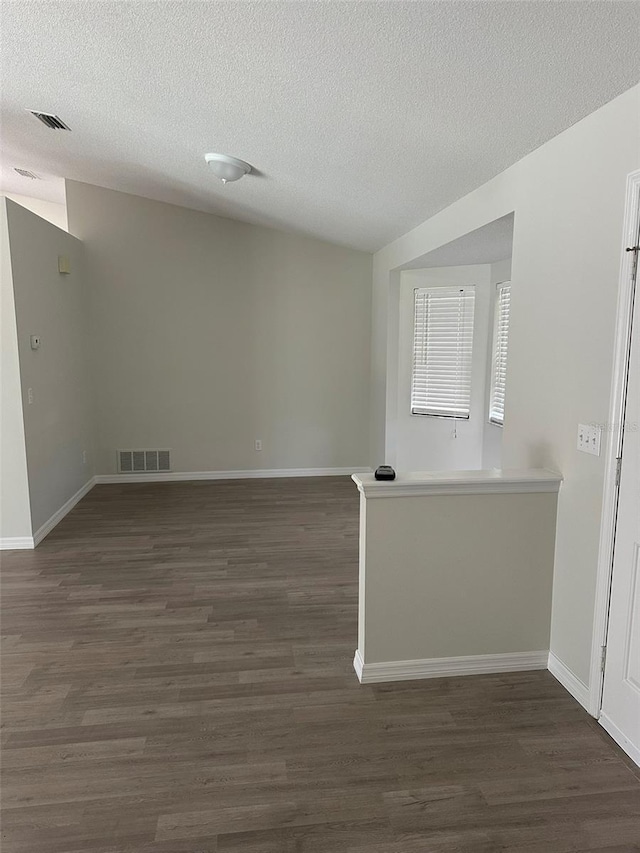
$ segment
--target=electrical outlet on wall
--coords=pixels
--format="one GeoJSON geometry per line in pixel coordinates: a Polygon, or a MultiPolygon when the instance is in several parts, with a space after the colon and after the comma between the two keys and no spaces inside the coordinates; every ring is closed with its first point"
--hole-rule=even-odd
{"type": "Polygon", "coordinates": [[[596,456],[600,456],[601,436],[601,427],[593,424],[589,425],[579,424],[578,429],[577,450],[596,456]]]}
{"type": "Polygon", "coordinates": [[[262,451],[262,440],[256,438],[255,443],[255,451],[262,451]]]}
{"type": "Polygon", "coordinates": [[[87,452],[88,451],[84,450],[82,452],[82,463],[85,464],[87,463],[87,452]]]}
{"type": "Polygon", "coordinates": [[[33,404],[34,400],[34,395],[33,390],[32,388],[28,388],[27,395],[28,404],[33,404]]]}

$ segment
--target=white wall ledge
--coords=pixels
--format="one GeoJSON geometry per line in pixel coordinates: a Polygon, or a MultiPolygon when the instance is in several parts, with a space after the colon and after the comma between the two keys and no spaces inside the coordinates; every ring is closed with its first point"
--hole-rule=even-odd
{"type": "Polygon", "coordinates": [[[547,469],[490,469],[486,470],[452,471],[402,472],[397,474],[396,479],[392,481],[377,481],[372,473],[363,473],[353,474],[352,478],[361,493],[367,498],[380,498],[418,496],[531,493],[557,492],[563,479],[561,474],[547,469]]]}

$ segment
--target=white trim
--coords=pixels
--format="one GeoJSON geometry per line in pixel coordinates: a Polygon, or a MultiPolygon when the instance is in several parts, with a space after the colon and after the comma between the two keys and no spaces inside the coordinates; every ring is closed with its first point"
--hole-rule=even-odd
{"type": "Polygon", "coordinates": [[[31,550],[35,547],[33,537],[28,536],[26,537],[7,537],[0,539],[0,551],[9,550],[23,550],[27,549],[31,550]]]}
{"type": "Polygon", "coordinates": [[[509,470],[490,469],[463,471],[399,473],[393,481],[377,481],[372,474],[359,475],[353,473],[352,478],[361,493],[367,498],[405,497],[414,496],[494,494],[533,493],[549,493],[558,492],[562,479],[562,474],[544,469],[509,470]]]}
{"type": "Polygon", "coordinates": [[[607,623],[613,558],[614,525],[617,496],[616,478],[617,456],[621,438],[621,424],[623,400],[623,385],[626,368],[628,339],[631,320],[631,267],[633,254],[624,250],[637,239],[640,196],[640,169],[628,175],[627,182],[617,308],[609,422],[612,428],[606,452],[603,494],[592,639],[589,697],[587,709],[592,716],[598,717],[601,709],[604,678],[600,663],[602,646],[606,644],[607,623]]]}
{"type": "Polygon", "coordinates": [[[268,469],[217,471],[183,472],[157,472],[129,474],[100,474],[95,476],[95,482],[99,484],[155,482],[175,482],[205,480],[218,480],[249,479],[258,478],[262,479],[296,477],[335,476],[351,476],[355,470],[370,471],[370,469],[354,466],[346,468],[314,468],[268,469]]]}
{"type": "Polygon", "coordinates": [[[359,681],[362,683],[363,681],[364,666],[364,662],[359,649],[357,649],[354,656],[354,660],[353,665],[359,681]]]}
{"type": "Polygon", "coordinates": [[[577,676],[558,658],[554,654],[550,652],[548,662],[548,668],[551,673],[558,681],[585,709],[589,710],[589,687],[577,676]]]}
{"type": "Polygon", "coordinates": [[[373,663],[364,663],[359,649],[354,657],[354,667],[361,683],[373,683],[483,674],[517,671],[540,670],[547,669],[549,651],[538,651],[425,659],[392,661],[373,663]]]}
{"type": "Polygon", "coordinates": [[[599,716],[599,723],[610,736],[631,759],[636,765],[640,766],[640,749],[630,741],[610,719],[604,712],[599,716]]]}
{"type": "Polygon", "coordinates": [[[86,483],[53,514],[35,533],[33,537],[34,547],[38,545],[87,493],[92,489],[96,482],[95,477],[93,477],[86,483]]]}
{"type": "Polygon", "coordinates": [[[34,549],[93,487],[96,483],[96,478],[92,477],[69,499],[37,530],[33,536],[25,537],[11,537],[0,539],[0,550],[17,550],[34,549]]]}

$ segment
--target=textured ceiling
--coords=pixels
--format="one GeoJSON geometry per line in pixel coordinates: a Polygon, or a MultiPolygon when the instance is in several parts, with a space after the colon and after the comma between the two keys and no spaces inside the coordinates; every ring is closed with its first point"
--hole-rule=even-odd
{"type": "Polygon", "coordinates": [[[421,269],[438,267],[487,264],[510,258],[512,253],[514,214],[512,213],[469,233],[418,258],[403,267],[403,269],[421,269]]]}
{"type": "Polygon", "coordinates": [[[535,148],[636,83],[640,75],[639,2],[403,2],[77,2],[4,1],[1,8],[3,81],[0,112],[3,153],[2,190],[56,199],[60,183],[18,178],[14,165],[46,175],[71,178],[256,223],[291,229],[367,250],[377,249],[486,181],[535,148]],[[202,155],[217,150],[248,160],[260,172],[224,188],[208,171],[202,155]],[[26,108],[58,113],[72,129],[71,133],[50,131],[25,112],[26,108]]]}

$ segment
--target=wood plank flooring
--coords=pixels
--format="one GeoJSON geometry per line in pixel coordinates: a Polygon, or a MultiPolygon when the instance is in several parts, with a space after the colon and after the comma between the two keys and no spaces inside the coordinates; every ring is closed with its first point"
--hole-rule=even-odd
{"type": "Polygon", "coordinates": [[[356,644],[358,492],[347,478],[97,486],[35,551],[2,555],[2,802],[2,852],[7,853],[484,853],[563,853],[567,851],[640,852],[640,780],[627,759],[547,672],[359,686],[351,665],[356,644]]]}

